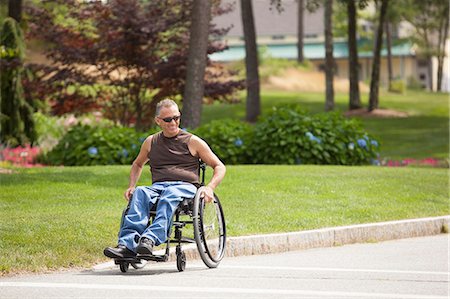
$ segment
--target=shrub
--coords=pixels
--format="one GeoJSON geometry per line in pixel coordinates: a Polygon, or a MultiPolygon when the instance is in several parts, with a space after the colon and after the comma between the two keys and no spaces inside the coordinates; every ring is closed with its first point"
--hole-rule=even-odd
{"type": "Polygon", "coordinates": [[[378,142],[367,134],[356,119],[347,119],[337,113],[326,113],[314,115],[308,115],[296,106],[275,109],[255,126],[253,150],[252,156],[254,163],[263,164],[335,164],[352,165],[369,164],[376,160],[378,147],[378,142]]]}
{"type": "Polygon", "coordinates": [[[216,120],[211,122],[196,129],[193,133],[204,139],[209,144],[211,148],[225,164],[246,164],[250,162],[249,150],[252,145],[252,127],[247,123],[235,120],[228,119],[226,120],[216,120]]]}
{"type": "Polygon", "coordinates": [[[396,79],[391,82],[389,87],[389,91],[392,92],[403,94],[405,93],[406,87],[406,83],[401,79],[396,79]]]}
{"type": "Polygon", "coordinates": [[[100,165],[123,164],[131,164],[139,152],[141,144],[150,133],[137,133],[134,129],[117,126],[107,127],[94,127],[78,124],[70,129],[53,149],[40,159],[44,164],[73,166],[74,165],[100,165]]]}
{"type": "Polygon", "coordinates": [[[46,115],[40,112],[36,112],[33,116],[36,124],[37,138],[37,142],[39,145],[42,152],[45,153],[49,151],[58,144],[58,142],[70,129],[72,127],[78,124],[91,125],[95,124],[96,127],[109,127],[114,126],[113,122],[107,119],[103,118],[99,115],[94,113],[86,114],[76,117],[72,114],[67,114],[63,116],[52,116],[46,115]]]}

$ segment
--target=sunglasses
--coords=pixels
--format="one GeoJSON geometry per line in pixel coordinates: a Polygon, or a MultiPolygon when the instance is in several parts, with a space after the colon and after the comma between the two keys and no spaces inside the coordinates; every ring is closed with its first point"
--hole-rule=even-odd
{"type": "Polygon", "coordinates": [[[167,123],[169,123],[173,121],[171,120],[177,121],[179,120],[181,116],[179,115],[177,116],[170,117],[164,118],[159,118],[162,120],[167,123]]]}

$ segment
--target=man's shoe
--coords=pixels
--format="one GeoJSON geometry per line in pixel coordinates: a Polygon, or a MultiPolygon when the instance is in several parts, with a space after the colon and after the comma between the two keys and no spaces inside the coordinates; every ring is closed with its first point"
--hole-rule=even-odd
{"type": "Polygon", "coordinates": [[[152,255],[153,245],[154,247],[154,242],[150,239],[144,237],[140,239],[139,244],[137,247],[137,253],[143,255],[152,255]]]}
{"type": "Polygon", "coordinates": [[[118,245],[118,246],[114,248],[112,247],[108,247],[104,249],[104,255],[111,258],[135,258],[136,256],[136,254],[127,248],[123,245],[118,245]]]}

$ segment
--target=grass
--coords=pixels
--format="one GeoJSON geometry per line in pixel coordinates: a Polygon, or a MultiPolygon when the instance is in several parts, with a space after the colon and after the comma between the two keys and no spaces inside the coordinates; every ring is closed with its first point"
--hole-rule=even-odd
{"type": "MultiPolygon", "coordinates": [[[[335,226],[403,219],[445,215],[449,213],[448,170],[436,168],[412,168],[313,166],[273,166],[250,165],[246,166],[229,166],[227,176],[217,190],[224,206],[229,236],[295,231],[335,226]]],[[[96,167],[51,167],[28,169],[17,169],[13,174],[0,174],[1,185],[0,206],[0,271],[1,275],[25,272],[39,272],[63,268],[84,267],[107,260],[102,254],[103,247],[115,244],[122,210],[126,204],[121,195],[128,182],[129,166],[100,166],[96,167]]],[[[139,184],[149,184],[149,177],[144,174],[139,184]]]]}
{"type": "MultiPolygon", "coordinates": [[[[449,98],[448,94],[417,91],[408,91],[404,94],[394,94],[381,91],[380,98],[380,108],[397,110],[407,112],[410,117],[404,118],[360,118],[366,130],[380,140],[382,145],[380,154],[382,158],[393,159],[415,158],[420,159],[431,157],[443,159],[449,159],[449,98]]],[[[324,93],[304,93],[277,91],[263,91],[261,95],[262,116],[274,107],[287,104],[298,104],[311,113],[318,113],[324,111],[324,93]]],[[[217,103],[203,107],[202,123],[207,123],[215,119],[232,118],[245,120],[245,100],[240,103],[231,105],[217,103]]],[[[348,94],[335,94],[336,109],[343,112],[348,109],[348,94]]],[[[362,95],[362,103],[367,107],[367,95],[362,95]]],[[[245,99],[245,94],[241,93],[241,98],[245,99]]]]}
{"type": "MultiPolygon", "coordinates": [[[[407,167],[403,168],[326,166],[281,166],[246,165],[242,166],[229,166],[227,176],[217,191],[223,203],[227,222],[228,235],[233,236],[305,230],[327,227],[403,219],[436,216],[449,214],[449,169],[407,167]]],[[[28,169],[17,169],[11,174],[0,174],[1,191],[0,196],[0,275],[28,272],[39,272],[63,268],[84,267],[106,260],[102,253],[103,247],[115,244],[122,210],[126,204],[122,197],[122,193],[128,183],[129,166],[100,166],[96,167],[51,167],[28,169]]],[[[381,156],[394,159],[436,157],[448,159],[449,145],[449,118],[448,95],[409,91],[404,95],[381,93],[380,107],[408,112],[409,118],[361,119],[366,129],[381,140],[382,146],[381,156]]],[[[279,105],[296,103],[313,113],[323,112],[324,95],[320,93],[302,93],[271,91],[263,91],[262,96],[262,114],[279,105]]],[[[202,123],[207,123],[215,119],[231,118],[245,119],[245,102],[233,105],[215,104],[204,107],[202,123]]],[[[336,94],[336,110],[347,111],[347,94],[336,94]]],[[[149,184],[149,178],[144,175],[139,184],[149,184]]],[[[367,97],[363,97],[363,103],[367,103],[367,97]]]]}

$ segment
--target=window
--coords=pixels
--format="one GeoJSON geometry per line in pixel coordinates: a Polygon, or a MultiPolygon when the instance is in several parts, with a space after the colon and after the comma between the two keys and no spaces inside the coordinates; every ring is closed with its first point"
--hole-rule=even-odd
{"type": "Polygon", "coordinates": [[[285,39],[285,36],[283,35],[273,35],[272,38],[274,40],[281,40],[285,39]]]}

